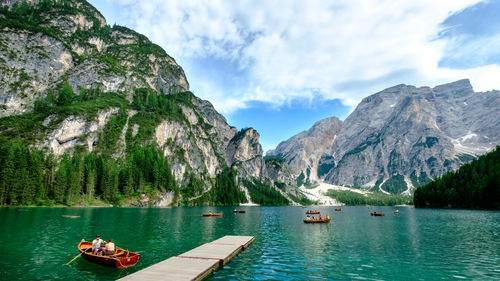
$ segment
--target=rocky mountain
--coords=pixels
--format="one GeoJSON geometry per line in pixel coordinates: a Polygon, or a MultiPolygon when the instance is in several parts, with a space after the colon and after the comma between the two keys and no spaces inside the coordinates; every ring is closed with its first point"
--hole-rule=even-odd
{"type": "Polygon", "coordinates": [[[493,149],[500,141],[500,91],[474,92],[468,79],[434,87],[417,87],[406,85],[397,85],[365,98],[343,123],[335,122],[321,130],[314,129],[320,124],[330,124],[330,118],[318,122],[310,130],[301,133],[278,145],[277,149],[267,154],[281,157],[288,163],[297,177],[312,181],[317,178],[332,184],[366,188],[375,188],[385,192],[396,193],[409,192],[414,188],[450,170],[455,170],[463,164],[493,149]],[[317,164],[310,159],[316,159],[320,156],[317,164]]]}
{"type": "MultiPolygon", "coordinates": [[[[342,121],[335,117],[331,117],[318,121],[308,130],[302,132],[279,144],[275,150],[271,150],[267,152],[267,156],[276,156],[285,159],[291,170],[296,174],[298,187],[304,183],[309,184],[318,180],[318,175],[323,175],[324,171],[322,170],[323,166],[319,167],[320,158],[328,151],[326,151],[335,140],[342,127],[342,121]]],[[[325,159],[321,162],[324,166],[325,159]]]]}
{"type": "MultiPolygon", "coordinates": [[[[120,168],[132,154],[135,147],[155,145],[166,158],[179,189],[156,186],[158,190],[174,193],[163,197],[162,204],[167,205],[182,202],[188,204],[193,200],[200,204],[213,203],[214,188],[218,183],[217,176],[228,169],[235,172],[234,183],[246,196],[246,201],[253,202],[252,194],[276,193],[280,196],[291,200],[288,194],[293,188],[278,188],[268,173],[257,131],[250,129],[240,131],[229,125],[224,117],[217,112],[209,102],[198,98],[191,93],[183,70],[164,50],[133,30],[116,25],[111,27],[96,9],[84,0],[42,0],[36,1],[2,0],[0,7],[0,115],[0,137],[8,139],[21,139],[28,147],[41,150],[59,159],[75,152],[104,155],[120,168]],[[248,182],[259,182],[260,190],[248,190],[248,182]]],[[[139,186],[149,186],[148,179],[139,178],[134,180],[139,186]]],[[[116,186],[127,186],[119,174],[116,186]]],[[[150,182],[160,177],[151,174],[150,182]]],[[[233,181],[229,175],[225,181],[233,181]]]]}

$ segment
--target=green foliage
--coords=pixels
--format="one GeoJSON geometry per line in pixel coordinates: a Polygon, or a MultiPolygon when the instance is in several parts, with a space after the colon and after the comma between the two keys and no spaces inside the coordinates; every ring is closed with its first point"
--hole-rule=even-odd
{"type": "Polygon", "coordinates": [[[167,160],[155,145],[136,147],[126,159],[117,160],[94,153],[81,154],[76,150],[72,156],[65,154],[58,165],[51,155],[46,156],[44,152],[36,149],[30,149],[17,139],[11,140],[0,138],[0,205],[42,205],[58,203],[68,205],[78,204],[96,197],[114,204],[119,204],[123,196],[130,196],[136,191],[140,193],[146,191],[148,187],[155,191],[173,191],[177,189],[176,184],[167,160]]]}
{"type": "Polygon", "coordinates": [[[457,208],[478,209],[500,209],[500,150],[498,146],[494,151],[480,157],[480,158],[462,166],[458,171],[450,172],[424,186],[417,189],[414,194],[415,207],[457,208]]]}
{"type": "Polygon", "coordinates": [[[475,157],[471,155],[467,154],[458,154],[458,156],[459,160],[463,163],[467,163],[470,162],[475,159],[475,157]]]}
{"type": "Polygon", "coordinates": [[[402,204],[411,204],[411,197],[407,196],[397,195],[388,195],[378,192],[370,193],[366,196],[362,194],[356,192],[350,191],[346,191],[328,190],[327,195],[347,205],[367,205],[386,206],[402,204]]]}
{"type": "Polygon", "coordinates": [[[335,167],[334,157],[329,155],[322,155],[320,159],[318,169],[317,171],[318,177],[321,177],[325,175],[331,170],[335,167]]]}
{"type": "Polygon", "coordinates": [[[278,168],[285,164],[285,162],[281,157],[275,156],[265,156],[264,159],[267,165],[268,164],[269,164],[276,168],[278,168]]]}
{"type": "Polygon", "coordinates": [[[435,144],[439,142],[439,139],[436,137],[426,137],[425,142],[419,142],[415,144],[414,143],[414,147],[422,146],[426,148],[430,148],[434,146],[435,144]]]}
{"type": "Polygon", "coordinates": [[[301,174],[297,177],[296,182],[297,182],[297,186],[299,186],[299,187],[303,185],[305,183],[304,179],[305,181],[305,176],[303,172],[301,172],[301,174]]]}
{"type": "Polygon", "coordinates": [[[289,195],[291,199],[298,203],[302,205],[312,205],[317,204],[317,201],[313,201],[309,199],[305,196],[301,194],[299,197],[296,196],[290,193],[288,193],[288,197],[289,195]]]}
{"type": "Polygon", "coordinates": [[[243,184],[247,187],[252,201],[261,205],[272,205],[276,206],[289,205],[290,203],[280,192],[262,183],[257,180],[250,181],[246,180],[243,180],[243,184]]]}
{"type": "Polygon", "coordinates": [[[25,205],[34,204],[37,200],[44,199],[46,191],[45,185],[48,180],[47,176],[51,176],[44,173],[44,170],[51,170],[55,164],[45,157],[43,152],[35,149],[30,149],[25,146],[21,140],[17,139],[10,139],[0,138],[0,205],[25,205]]]}
{"type": "Polygon", "coordinates": [[[61,89],[59,92],[58,98],[57,99],[56,104],[60,106],[65,106],[71,104],[73,100],[75,95],[71,86],[68,82],[66,82],[62,84],[61,89]]]}
{"type": "Polygon", "coordinates": [[[378,135],[372,135],[368,137],[366,142],[360,144],[355,148],[347,152],[344,156],[344,157],[348,157],[346,156],[357,154],[363,151],[370,146],[380,143],[380,139],[378,135]]]}
{"type": "Polygon", "coordinates": [[[411,175],[410,174],[410,179],[414,187],[419,187],[424,185],[430,182],[431,180],[427,175],[425,172],[421,172],[419,176],[417,176],[416,171],[413,171],[411,175]]]}
{"type": "Polygon", "coordinates": [[[51,108],[54,106],[55,102],[55,95],[51,93],[44,98],[40,98],[34,101],[34,112],[37,113],[45,114],[50,112],[51,108]]]}
{"type": "Polygon", "coordinates": [[[105,126],[102,134],[100,138],[101,144],[99,147],[103,153],[110,153],[116,150],[116,146],[117,142],[120,137],[123,128],[127,120],[127,114],[125,109],[121,108],[117,115],[113,115],[105,126]]]}
{"type": "Polygon", "coordinates": [[[398,194],[406,190],[408,187],[404,179],[404,176],[400,175],[395,175],[387,180],[384,184],[382,184],[381,188],[386,191],[393,194],[398,194]]]}
{"type": "Polygon", "coordinates": [[[222,172],[217,175],[215,185],[212,191],[212,195],[214,204],[219,205],[237,205],[247,201],[244,192],[239,189],[236,182],[236,171],[231,168],[225,167],[222,172]]]}

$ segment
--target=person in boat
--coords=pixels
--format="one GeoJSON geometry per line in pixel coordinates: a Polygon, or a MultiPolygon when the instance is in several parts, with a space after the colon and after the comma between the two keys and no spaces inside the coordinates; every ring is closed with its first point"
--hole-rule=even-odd
{"type": "Polygon", "coordinates": [[[115,252],[115,244],[114,244],[112,239],[109,239],[105,246],[104,253],[104,255],[113,255],[115,252]]]}
{"type": "Polygon", "coordinates": [[[95,237],[97,238],[92,241],[92,253],[96,255],[99,253],[102,254],[103,248],[102,249],[101,244],[105,244],[106,242],[101,239],[100,235],[98,235],[95,237]]]}
{"type": "Polygon", "coordinates": [[[319,220],[323,219],[322,218],[320,214],[319,216],[319,220]]]}

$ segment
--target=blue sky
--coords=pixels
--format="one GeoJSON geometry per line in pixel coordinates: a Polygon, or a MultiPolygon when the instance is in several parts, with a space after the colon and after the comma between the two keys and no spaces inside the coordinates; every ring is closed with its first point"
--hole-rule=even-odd
{"type": "Polygon", "coordinates": [[[278,143],[311,126],[320,119],[333,116],[344,120],[362,98],[396,84],[404,83],[419,86],[432,86],[469,77],[476,91],[500,89],[500,1],[457,0],[443,1],[426,0],[404,1],[382,0],[338,0],[334,1],[314,0],[309,1],[227,0],[200,1],[190,0],[177,1],[165,0],[90,0],[92,4],[102,12],[110,25],[115,23],[126,26],[144,34],[161,46],[184,68],[192,91],[198,96],[209,101],[228,119],[228,123],[239,128],[254,127],[260,134],[264,150],[274,148],[278,143]]]}

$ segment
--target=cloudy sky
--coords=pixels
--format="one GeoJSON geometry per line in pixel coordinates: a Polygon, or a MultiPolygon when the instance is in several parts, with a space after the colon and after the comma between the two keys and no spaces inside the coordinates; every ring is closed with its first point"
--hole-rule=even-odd
{"type": "Polygon", "coordinates": [[[319,119],[334,116],[344,120],[362,98],[391,86],[402,83],[420,86],[433,86],[469,77],[476,92],[500,88],[500,1],[456,0],[443,1],[427,0],[345,0],[319,1],[227,0],[177,0],[89,0],[92,4],[102,12],[110,25],[117,24],[126,26],[144,34],[161,46],[184,68],[192,91],[198,96],[211,102],[227,118],[229,123],[239,128],[253,127],[258,130],[265,150],[275,147],[278,143],[311,126],[319,119]]]}

